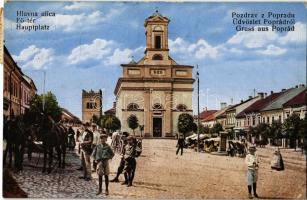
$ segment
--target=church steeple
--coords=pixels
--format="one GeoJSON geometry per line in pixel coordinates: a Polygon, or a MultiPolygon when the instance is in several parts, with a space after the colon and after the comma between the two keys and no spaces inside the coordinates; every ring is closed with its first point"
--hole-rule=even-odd
{"type": "Polygon", "coordinates": [[[157,9],[156,12],[152,15],[146,19],[144,24],[146,31],[145,36],[146,34],[146,48],[145,53],[148,60],[167,60],[168,58],[168,25],[170,21],[168,18],[161,15],[157,9]]]}

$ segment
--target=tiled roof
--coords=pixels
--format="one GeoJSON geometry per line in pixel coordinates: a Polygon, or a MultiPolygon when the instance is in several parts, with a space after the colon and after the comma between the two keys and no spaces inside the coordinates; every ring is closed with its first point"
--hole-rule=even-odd
{"type": "Polygon", "coordinates": [[[236,114],[236,118],[240,118],[245,117],[245,114],[253,113],[254,112],[258,112],[263,108],[269,104],[284,93],[285,92],[280,92],[278,93],[274,93],[263,99],[261,99],[257,101],[245,109],[237,115],[236,114]]]}
{"type": "Polygon", "coordinates": [[[206,110],[200,113],[200,120],[204,120],[206,118],[210,115],[215,113],[216,112],[218,111],[216,110],[206,110]]]}
{"type": "Polygon", "coordinates": [[[305,88],[305,90],[287,102],[283,104],[283,107],[300,106],[307,105],[307,91],[305,88]]]}
{"type": "Polygon", "coordinates": [[[115,108],[112,108],[104,112],[106,114],[115,114],[115,108]]]}
{"type": "Polygon", "coordinates": [[[271,103],[264,107],[261,111],[266,111],[278,109],[282,109],[283,108],[283,104],[287,103],[290,100],[305,90],[306,90],[306,87],[300,87],[298,88],[293,88],[289,89],[283,93],[280,97],[276,99],[271,103]]]}

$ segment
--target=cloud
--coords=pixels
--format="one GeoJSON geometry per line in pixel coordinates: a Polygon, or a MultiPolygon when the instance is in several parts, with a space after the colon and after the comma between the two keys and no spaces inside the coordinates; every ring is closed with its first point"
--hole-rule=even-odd
{"type": "Polygon", "coordinates": [[[85,44],[78,46],[73,49],[68,57],[68,64],[78,64],[87,63],[93,61],[97,61],[103,65],[117,65],[131,61],[133,55],[139,55],[144,49],[144,47],[139,47],[135,49],[128,49],[130,48],[121,49],[119,44],[111,40],[107,40],[98,38],[94,40],[89,44],[85,44]]]}
{"type": "Polygon", "coordinates": [[[295,25],[295,31],[291,31],[289,32],[284,36],[278,39],[281,44],[294,43],[305,43],[306,41],[306,24],[304,24],[301,22],[297,22],[295,25]]]}
{"type": "Polygon", "coordinates": [[[112,9],[107,13],[103,13],[100,11],[95,11],[91,13],[87,14],[86,13],[67,15],[62,14],[58,14],[54,17],[43,17],[38,20],[41,24],[46,24],[57,29],[63,30],[65,32],[70,32],[88,30],[101,23],[109,20],[115,16],[120,14],[121,13],[121,9],[112,9]]]}
{"type": "Polygon", "coordinates": [[[209,44],[206,40],[202,39],[200,39],[195,43],[190,43],[179,37],[174,40],[169,40],[170,51],[176,54],[179,54],[186,58],[191,58],[200,59],[209,58],[214,59],[218,57],[219,53],[219,47],[215,47],[209,44]]]}
{"type": "Polygon", "coordinates": [[[105,63],[107,65],[119,65],[124,63],[128,63],[132,60],[132,56],[140,54],[144,49],[144,47],[139,47],[135,49],[129,49],[127,48],[123,50],[119,49],[120,48],[115,49],[112,55],[108,57],[105,63]]]}
{"type": "Polygon", "coordinates": [[[68,60],[70,64],[75,64],[80,63],[86,61],[90,59],[97,60],[99,60],[112,53],[112,48],[113,48],[115,44],[115,42],[111,40],[97,39],[96,39],[90,44],[84,44],[74,48],[71,52],[72,53],[68,56],[68,60]]]}
{"type": "Polygon", "coordinates": [[[47,48],[39,48],[34,45],[32,45],[22,50],[19,55],[13,55],[13,57],[23,69],[33,69],[35,70],[44,69],[52,63],[54,59],[54,50],[50,48],[46,49],[47,48]]]}
{"type": "Polygon", "coordinates": [[[64,6],[64,9],[67,10],[82,10],[80,9],[84,10],[82,9],[95,8],[97,5],[95,3],[87,2],[72,2],[71,4],[64,6]]]}
{"type": "Polygon", "coordinates": [[[258,32],[257,27],[255,27],[255,31],[251,32],[243,31],[238,32],[227,41],[227,44],[234,45],[242,45],[248,48],[259,48],[267,46],[268,44],[277,40],[278,39],[278,35],[276,32],[268,31],[259,31],[258,32]]]}
{"type": "Polygon", "coordinates": [[[275,56],[281,55],[287,52],[287,49],[284,49],[273,45],[269,45],[265,50],[257,50],[257,52],[264,55],[275,56]]]}
{"type": "Polygon", "coordinates": [[[41,50],[34,45],[32,45],[22,50],[18,56],[13,55],[13,59],[14,58],[16,62],[23,62],[27,61],[37,53],[41,50]]]}

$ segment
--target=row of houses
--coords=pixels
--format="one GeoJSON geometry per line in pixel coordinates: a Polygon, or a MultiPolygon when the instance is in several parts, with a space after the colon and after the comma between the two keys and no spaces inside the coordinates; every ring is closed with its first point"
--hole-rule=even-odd
{"type": "MultiPolygon", "coordinates": [[[[30,101],[35,94],[37,93],[37,89],[35,84],[33,80],[28,76],[24,73],[14,60],[6,47],[4,45],[4,68],[3,73],[4,71],[3,88],[3,111],[4,117],[8,119],[12,116],[18,116],[24,114],[30,107],[30,101]]],[[[62,114],[61,119],[64,121],[76,123],[81,123],[79,118],[74,115],[66,109],[62,107],[62,114]]]]}
{"type": "Polygon", "coordinates": [[[266,93],[258,93],[256,96],[252,97],[251,96],[246,100],[234,105],[227,106],[226,103],[221,103],[221,110],[207,110],[203,111],[200,115],[200,119],[203,125],[211,128],[215,123],[220,123],[226,131],[230,131],[234,130],[236,134],[237,133],[243,131],[248,131],[249,127],[254,127],[261,123],[271,124],[275,121],[278,121],[282,123],[291,115],[294,113],[298,115],[302,120],[307,113],[306,99],[307,93],[306,86],[302,84],[289,89],[283,89],[279,92],[275,92],[271,91],[269,95],[266,93]]]}
{"type": "Polygon", "coordinates": [[[4,69],[3,73],[4,77],[3,86],[3,113],[5,117],[9,118],[13,115],[17,116],[21,114],[24,114],[26,110],[30,108],[30,101],[32,97],[36,94],[37,90],[36,86],[32,79],[23,73],[21,69],[13,59],[11,55],[4,45],[4,69]]]}

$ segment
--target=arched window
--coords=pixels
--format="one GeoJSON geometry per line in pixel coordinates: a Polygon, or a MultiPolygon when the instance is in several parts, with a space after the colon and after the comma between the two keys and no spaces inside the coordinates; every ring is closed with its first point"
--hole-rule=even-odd
{"type": "Polygon", "coordinates": [[[135,103],[131,103],[127,106],[127,110],[130,111],[134,111],[139,109],[139,106],[135,103]]]}
{"type": "Polygon", "coordinates": [[[152,108],[155,110],[159,110],[164,108],[163,107],[161,104],[157,103],[155,103],[152,108]]]}
{"type": "Polygon", "coordinates": [[[153,55],[152,60],[163,60],[163,59],[162,55],[158,54],[154,54],[156,55],[153,55]]]}
{"type": "Polygon", "coordinates": [[[176,109],[179,111],[186,111],[187,110],[187,106],[183,104],[178,104],[180,105],[177,105],[176,109]]]}

